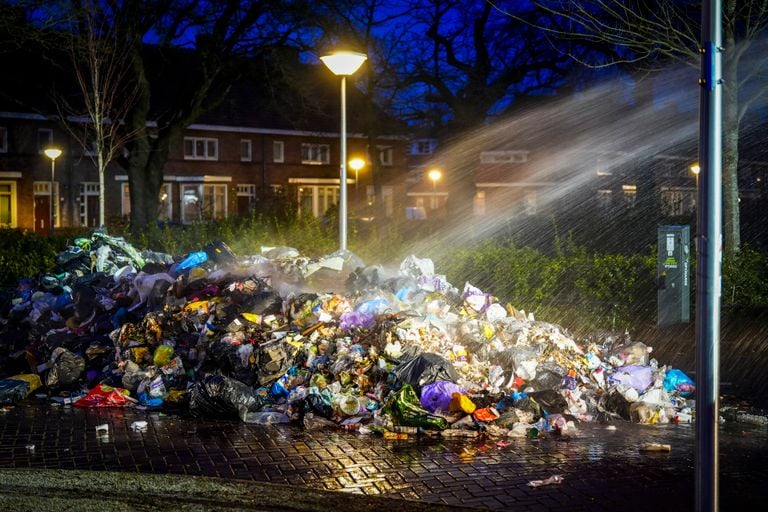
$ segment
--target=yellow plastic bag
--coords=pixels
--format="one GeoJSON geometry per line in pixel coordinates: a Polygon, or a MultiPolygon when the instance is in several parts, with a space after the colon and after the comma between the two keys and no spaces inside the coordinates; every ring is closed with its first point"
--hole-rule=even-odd
{"type": "Polygon", "coordinates": [[[449,406],[449,412],[463,412],[467,414],[472,414],[476,410],[476,406],[467,395],[456,392],[452,394],[452,399],[449,406]]]}
{"type": "Polygon", "coordinates": [[[34,391],[42,386],[41,378],[36,374],[20,374],[8,378],[15,380],[21,380],[27,382],[29,385],[29,389],[28,394],[34,391]]]}

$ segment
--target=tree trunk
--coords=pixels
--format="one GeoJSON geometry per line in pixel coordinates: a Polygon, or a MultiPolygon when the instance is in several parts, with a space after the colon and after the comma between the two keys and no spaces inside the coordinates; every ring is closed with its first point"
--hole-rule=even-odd
{"type": "Polygon", "coordinates": [[[740,230],[740,211],[738,173],[739,153],[738,143],[739,137],[738,61],[735,50],[736,45],[732,27],[725,23],[724,40],[725,51],[723,57],[723,141],[722,170],[723,184],[723,223],[724,251],[727,256],[739,251],[741,243],[740,230]]]}

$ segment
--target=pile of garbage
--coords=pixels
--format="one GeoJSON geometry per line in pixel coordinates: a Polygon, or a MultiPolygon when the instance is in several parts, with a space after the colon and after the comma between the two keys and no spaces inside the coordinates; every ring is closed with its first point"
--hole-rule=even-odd
{"type": "Polygon", "coordinates": [[[625,335],[576,342],[561,326],[542,322],[466,282],[461,291],[436,272],[432,260],[409,256],[395,269],[365,264],[349,250],[310,259],[289,247],[263,248],[262,254],[238,257],[221,241],[179,258],[156,252],[139,252],[123,239],[96,232],[59,255],[54,273],[23,280],[0,303],[0,402],[14,403],[31,395],[81,407],[126,406],[264,424],[297,423],[308,429],[326,427],[378,433],[395,440],[419,433],[459,437],[485,435],[535,436],[567,434],[580,422],[619,419],[648,424],[692,421],[694,383],[682,370],[661,366],[651,356],[652,348],[625,335]]]}

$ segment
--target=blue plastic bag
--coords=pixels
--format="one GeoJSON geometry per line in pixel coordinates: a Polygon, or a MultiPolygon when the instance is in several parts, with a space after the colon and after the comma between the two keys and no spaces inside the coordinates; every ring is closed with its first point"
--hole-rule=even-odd
{"type": "Polygon", "coordinates": [[[676,391],[682,396],[689,396],[695,389],[695,385],[694,381],[679,369],[669,369],[666,373],[663,383],[664,389],[668,392],[676,391]]]}

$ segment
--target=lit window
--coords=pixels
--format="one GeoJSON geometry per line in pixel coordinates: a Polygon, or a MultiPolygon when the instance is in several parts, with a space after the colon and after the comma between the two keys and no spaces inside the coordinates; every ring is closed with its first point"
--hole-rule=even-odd
{"type": "Polygon", "coordinates": [[[0,182],[0,226],[5,227],[16,227],[16,186],[15,182],[0,182]]]}
{"type": "Polygon", "coordinates": [[[181,185],[182,203],[182,222],[187,223],[203,219],[222,219],[227,217],[227,189],[225,184],[206,184],[202,185],[181,185]]]}
{"type": "Polygon", "coordinates": [[[241,154],[239,159],[244,162],[248,162],[252,161],[252,141],[248,139],[242,139],[240,142],[240,150],[241,154]]]}
{"type": "MultiPolygon", "coordinates": [[[[172,183],[164,183],[160,189],[158,199],[158,212],[157,219],[166,222],[172,220],[172,183]]],[[[123,183],[122,188],[121,215],[126,218],[130,216],[131,211],[130,194],[129,184],[123,183]]]]}
{"type": "Polygon", "coordinates": [[[325,144],[318,144],[302,143],[302,163],[313,165],[327,164],[330,162],[329,153],[329,145],[325,144]]]}
{"type": "Polygon", "coordinates": [[[637,191],[637,185],[623,185],[622,188],[624,199],[625,205],[630,208],[634,207],[636,203],[637,191]]]}
{"type": "Polygon", "coordinates": [[[204,138],[184,137],[184,160],[218,160],[218,139],[214,138],[204,138]]]}

